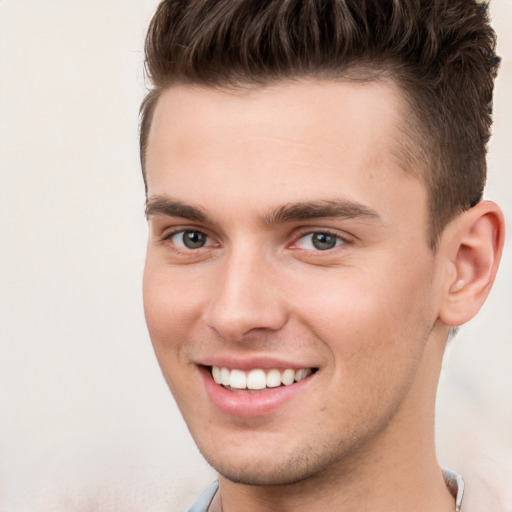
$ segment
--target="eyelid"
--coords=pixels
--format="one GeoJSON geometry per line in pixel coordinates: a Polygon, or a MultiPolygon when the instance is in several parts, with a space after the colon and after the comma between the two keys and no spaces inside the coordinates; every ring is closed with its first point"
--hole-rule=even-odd
{"type": "Polygon", "coordinates": [[[159,238],[162,240],[168,239],[177,234],[178,233],[186,231],[199,232],[211,238],[211,236],[208,230],[202,227],[185,224],[174,224],[161,228],[159,238]]]}

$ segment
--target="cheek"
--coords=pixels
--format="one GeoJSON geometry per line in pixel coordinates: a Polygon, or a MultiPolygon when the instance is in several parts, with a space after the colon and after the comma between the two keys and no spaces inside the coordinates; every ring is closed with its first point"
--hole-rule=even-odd
{"type": "Polygon", "coordinates": [[[189,295],[182,293],[174,279],[160,267],[153,266],[150,259],[146,264],[144,272],[143,287],[144,310],[147,324],[153,348],[164,377],[179,407],[183,411],[184,404],[194,402],[194,391],[186,385],[191,368],[186,356],[187,344],[189,339],[192,310],[189,295]]]}
{"type": "Polygon", "coordinates": [[[396,265],[393,271],[381,268],[381,272],[348,271],[333,279],[316,280],[315,286],[304,286],[300,292],[296,290],[295,296],[301,297],[303,320],[328,347],[342,365],[349,361],[359,367],[365,366],[375,368],[387,360],[392,365],[397,363],[396,358],[417,358],[435,320],[428,266],[409,274],[400,271],[400,266],[396,265]]]}
{"type": "Polygon", "coordinates": [[[144,309],[150,333],[158,337],[162,336],[179,335],[180,331],[198,314],[202,294],[204,294],[204,286],[202,280],[193,275],[188,274],[179,268],[170,268],[148,251],[143,279],[143,289],[144,309]]]}
{"type": "Polygon", "coordinates": [[[390,288],[387,281],[373,279],[346,279],[343,286],[325,288],[321,294],[309,294],[308,326],[330,355],[330,364],[325,368],[331,390],[325,396],[325,408],[344,423],[346,411],[352,411],[351,421],[358,424],[369,424],[396,411],[415,382],[415,378],[422,364],[425,342],[431,330],[425,319],[429,306],[418,290],[423,286],[420,279],[412,279],[390,288]]]}
{"type": "Polygon", "coordinates": [[[144,271],[143,286],[143,296],[146,321],[153,346],[158,359],[162,366],[164,358],[167,366],[177,357],[186,340],[187,326],[190,322],[194,311],[192,299],[193,294],[187,293],[180,284],[180,280],[171,273],[165,271],[165,267],[154,264],[149,254],[144,271]]]}

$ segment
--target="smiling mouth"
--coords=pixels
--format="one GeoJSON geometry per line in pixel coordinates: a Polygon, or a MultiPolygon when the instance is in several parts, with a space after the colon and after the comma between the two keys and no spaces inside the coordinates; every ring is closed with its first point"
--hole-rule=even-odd
{"type": "Polygon", "coordinates": [[[254,391],[261,391],[285,386],[289,386],[308,377],[317,371],[317,368],[285,369],[271,369],[267,370],[259,369],[254,369],[246,372],[242,370],[223,367],[211,366],[210,373],[214,381],[225,389],[236,392],[245,391],[249,392],[254,391]]]}

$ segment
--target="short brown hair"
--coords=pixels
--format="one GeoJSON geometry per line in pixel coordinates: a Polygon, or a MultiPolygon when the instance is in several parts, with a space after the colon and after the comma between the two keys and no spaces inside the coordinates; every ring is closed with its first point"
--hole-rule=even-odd
{"type": "Polygon", "coordinates": [[[435,249],[439,235],[452,217],[481,201],[486,178],[486,149],[492,121],[492,93],[499,60],[495,53],[495,34],[489,23],[488,5],[476,0],[162,0],[149,26],[145,45],[147,74],[153,86],[141,104],[140,149],[143,175],[149,131],[154,110],[161,92],[172,85],[183,84],[223,87],[263,86],[279,80],[305,77],[377,79],[384,73],[398,84],[412,108],[414,133],[412,157],[416,166],[429,171],[423,173],[429,194],[429,236],[431,247],[435,249]]]}

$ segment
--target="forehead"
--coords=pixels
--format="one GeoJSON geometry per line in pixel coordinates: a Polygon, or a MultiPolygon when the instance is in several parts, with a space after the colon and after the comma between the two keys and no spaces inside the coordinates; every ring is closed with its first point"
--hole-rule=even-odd
{"type": "Polygon", "coordinates": [[[258,204],[277,204],[281,201],[323,198],[330,192],[336,195],[350,194],[350,200],[361,201],[367,188],[372,186],[377,194],[383,194],[398,183],[410,182],[411,174],[404,171],[402,144],[407,107],[399,89],[390,81],[357,82],[353,81],[302,80],[295,82],[282,82],[263,88],[236,90],[218,89],[193,86],[175,86],[163,92],[156,107],[149,135],[146,159],[146,170],[149,195],[172,195],[181,199],[211,200],[205,195],[207,191],[225,192],[233,205],[239,197],[242,206],[257,200],[258,204]]]}
{"type": "MultiPolygon", "coordinates": [[[[333,142],[338,146],[348,146],[356,136],[364,146],[363,136],[372,134],[377,126],[386,127],[389,135],[384,142],[388,145],[390,150],[398,149],[402,139],[402,127],[405,123],[406,104],[397,86],[390,80],[373,81],[337,80],[311,80],[283,81],[270,86],[238,89],[225,89],[195,86],[173,86],[162,92],[156,106],[148,140],[148,150],[155,146],[173,142],[183,150],[187,149],[184,145],[191,130],[196,134],[198,142],[213,135],[219,142],[225,136],[232,136],[235,129],[241,137],[244,133],[261,140],[262,136],[283,138],[288,137],[290,142],[310,142],[320,148],[333,142]]],[[[203,149],[195,145],[194,152],[203,149]]]]}

